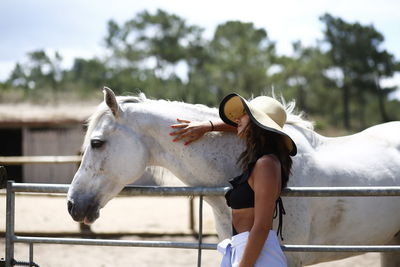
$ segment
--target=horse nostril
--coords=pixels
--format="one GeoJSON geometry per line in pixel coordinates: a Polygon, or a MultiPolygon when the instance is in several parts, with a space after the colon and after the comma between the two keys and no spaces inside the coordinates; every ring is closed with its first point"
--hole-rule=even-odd
{"type": "Polygon", "coordinates": [[[68,201],[67,203],[68,211],[72,216],[73,202],[72,201],[68,201]]]}

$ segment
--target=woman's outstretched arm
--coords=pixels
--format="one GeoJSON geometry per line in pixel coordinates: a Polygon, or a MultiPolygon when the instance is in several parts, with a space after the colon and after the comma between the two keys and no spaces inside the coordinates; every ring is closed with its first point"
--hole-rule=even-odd
{"type": "Polygon", "coordinates": [[[225,123],[221,120],[217,120],[203,121],[199,122],[180,119],[178,117],[177,122],[179,123],[169,126],[175,130],[169,134],[172,136],[177,136],[172,140],[175,142],[180,140],[184,140],[186,142],[183,144],[187,145],[199,139],[206,133],[212,131],[236,132],[236,127],[231,126],[225,123]]]}

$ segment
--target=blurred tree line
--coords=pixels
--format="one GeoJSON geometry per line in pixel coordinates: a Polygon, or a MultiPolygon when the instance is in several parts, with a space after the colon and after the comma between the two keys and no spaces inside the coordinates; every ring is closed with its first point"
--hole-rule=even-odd
{"type": "Polygon", "coordinates": [[[0,84],[1,95],[0,102],[8,101],[6,95],[19,95],[21,99],[43,100],[45,95],[50,96],[53,102],[60,101],[66,95],[74,95],[82,99],[89,98],[98,93],[105,84],[119,94],[143,92],[149,97],[170,99],[216,106],[223,96],[233,91],[241,94],[246,97],[268,93],[274,88],[275,94],[289,100],[294,98],[297,102],[297,108],[316,118],[326,124],[343,127],[348,130],[359,130],[374,124],[399,119],[400,115],[399,102],[388,98],[389,94],[398,88],[385,88],[381,86],[381,79],[392,77],[396,71],[400,71],[400,64],[389,52],[382,48],[384,37],[371,25],[362,25],[358,23],[350,23],[326,13],[320,19],[324,26],[324,39],[317,41],[314,46],[306,47],[300,42],[293,43],[293,54],[283,56],[276,53],[275,42],[270,40],[265,29],[257,28],[251,23],[236,21],[229,21],[218,26],[211,40],[203,38],[203,29],[195,25],[190,25],[179,16],[159,10],[152,14],[146,11],[139,13],[132,19],[120,25],[112,20],[108,22],[106,35],[104,41],[106,52],[102,58],[83,59],[77,57],[70,69],[62,69],[62,56],[58,53],[51,55],[41,50],[30,52],[26,63],[17,63],[8,80],[0,84]]]}

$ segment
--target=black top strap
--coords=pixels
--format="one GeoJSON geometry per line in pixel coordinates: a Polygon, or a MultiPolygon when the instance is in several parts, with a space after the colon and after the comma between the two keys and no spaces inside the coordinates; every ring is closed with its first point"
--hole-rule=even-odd
{"type": "Polygon", "coordinates": [[[277,231],[278,237],[280,234],[282,242],[284,240],[282,234],[283,216],[284,215],[286,214],[281,197],[278,197],[277,202],[276,200],[275,212],[273,218],[275,219],[279,214],[279,222],[277,231]]]}

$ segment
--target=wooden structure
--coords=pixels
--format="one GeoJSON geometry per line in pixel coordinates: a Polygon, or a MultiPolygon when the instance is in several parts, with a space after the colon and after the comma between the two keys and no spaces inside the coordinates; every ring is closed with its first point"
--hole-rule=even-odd
{"type": "MultiPolygon", "coordinates": [[[[2,104],[0,107],[0,156],[51,156],[78,155],[83,140],[85,129],[85,122],[90,115],[94,112],[96,105],[89,105],[81,106],[75,105],[41,106],[25,104],[7,105],[2,104]]],[[[44,164],[30,164],[12,165],[6,166],[9,179],[21,182],[54,183],[70,183],[71,180],[77,168],[77,163],[55,164],[44,164]]]]}

